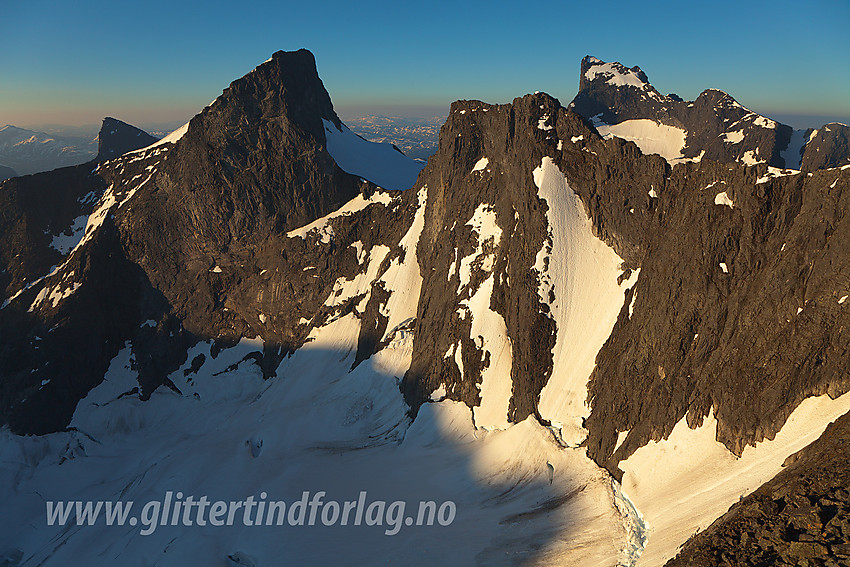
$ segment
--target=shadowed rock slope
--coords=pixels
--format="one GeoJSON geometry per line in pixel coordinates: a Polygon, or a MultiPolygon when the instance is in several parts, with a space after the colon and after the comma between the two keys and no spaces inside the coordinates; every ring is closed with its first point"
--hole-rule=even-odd
{"type": "MultiPolygon", "coordinates": [[[[332,211],[361,193],[367,205],[377,187],[340,169],[326,151],[322,119],[339,124],[309,51],[278,52],[269,61],[235,82],[179,135],[99,165],[94,171],[91,164],[6,182],[0,190],[8,205],[3,207],[4,255],[4,281],[7,297],[0,315],[2,386],[0,396],[3,419],[19,432],[43,433],[65,427],[78,400],[100,381],[114,353],[129,339],[137,348],[142,397],[162,383],[168,373],[184,361],[187,348],[201,338],[215,338],[226,344],[261,333],[270,346],[268,367],[272,372],[278,359],[303,341],[309,328],[297,322],[304,314],[312,318],[337,278],[358,269],[356,250],[314,238],[288,238],[286,232],[332,211]],[[53,235],[67,225],[70,244],[54,247],[53,235]],[[310,261],[318,273],[303,271],[310,261]]],[[[381,227],[356,236],[365,243],[395,235],[410,218],[405,199],[384,198],[380,207],[369,207],[354,226],[381,227]]]]}

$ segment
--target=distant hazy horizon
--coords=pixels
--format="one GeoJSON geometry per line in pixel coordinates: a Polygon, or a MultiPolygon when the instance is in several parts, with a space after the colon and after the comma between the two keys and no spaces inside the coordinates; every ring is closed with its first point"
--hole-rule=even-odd
{"type": "MultiPolygon", "coordinates": [[[[336,106],[335,110],[342,120],[360,118],[366,116],[381,116],[395,118],[418,119],[445,119],[449,113],[450,104],[444,106],[402,105],[368,105],[336,106]]],[[[791,114],[767,111],[751,108],[754,111],[797,129],[818,128],[830,122],[839,122],[850,126],[850,116],[791,114]]],[[[66,135],[76,135],[80,136],[97,133],[101,125],[101,121],[73,124],[52,123],[0,124],[0,128],[7,125],[45,133],[56,133],[61,132],[66,135]],[[76,130],[77,134],[70,134],[76,130]]],[[[121,116],[111,116],[149,132],[171,132],[190,120],[194,114],[170,121],[134,122],[121,116]]]]}
{"type": "Polygon", "coordinates": [[[319,73],[337,108],[395,108],[381,113],[400,115],[427,107],[447,108],[454,99],[477,99],[502,104],[529,92],[544,91],[567,103],[578,89],[580,59],[587,54],[629,66],[639,65],[659,91],[693,99],[705,88],[719,88],[731,94],[744,106],[769,115],[850,117],[849,2],[814,0],[804,6],[789,0],[766,2],[719,1],[708,5],[665,0],[649,5],[622,0],[599,3],[541,1],[526,7],[497,0],[463,3],[436,1],[428,4],[327,2],[319,3],[258,1],[237,6],[220,0],[208,0],[202,8],[164,0],[130,3],[86,0],[70,3],[35,0],[3,3],[4,30],[0,40],[0,123],[24,126],[50,123],[76,125],[96,123],[108,115],[136,125],[186,122],[233,82],[279,50],[310,49],[315,55],[319,73]]]}

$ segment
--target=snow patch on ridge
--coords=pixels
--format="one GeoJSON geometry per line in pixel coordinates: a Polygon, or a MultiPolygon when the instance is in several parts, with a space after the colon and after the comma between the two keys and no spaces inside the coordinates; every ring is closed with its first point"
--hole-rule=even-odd
{"type": "Polygon", "coordinates": [[[89,215],[81,215],[74,219],[70,227],[64,232],[57,235],[53,236],[50,246],[65,256],[78,245],[83,237],[89,215]]]}
{"type": "Polygon", "coordinates": [[[680,128],[659,123],[649,119],[636,119],[624,121],[614,125],[600,124],[595,127],[604,138],[618,137],[635,143],[644,154],[658,154],[672,164],[685,160],[682,153],[685,146],[687,136],[687,132],[680,128]]]}
{"type": "Polygon", "coordinates": [[[472,170],[472,172],[478,171],[482,171],[486,169],[489,163],[489,159],[485,157],[482,157],[481,159],[477,161],[472,170]]]}
{"type": "Polygon", "coordinates": [[[598,77],[604,79],[607,84],[615,86],[631,86],[639,88],[645,87],[647,83],[640,79],[636,72],[630,69],[621,66],[615,63],[608,63],[598,64],[598,63],[591,66],[585,73],[585,78],[589,81],[594,81],[598,77]]]}
{"type": "Polygon", "coordinates": [[[308,234],[315,231],[320,239],[321,243],[328,243],[332,240],[334,233],[329,223],[334,218],[351,215],[371,205],[378,204],[386,206],[390,204],[393,198],[388,193],[377,191],[367,199],[360,194],[355,197],[338,209],[320,218],[305,226],[291,230],[287,234],[288,238],[300,237],[301,238],[306,238],[308,234]]]}
{"type": "Polygon", "coordinates": [[[746,165],[751,166],[755,165],[761,162],[766,160],[757,159],[758,148],[746,151],[740,159],[740,161],[746,165]]]}
{"type": "Polygon", "coordinates": [[[734,207],[734,203],[732,199],[728,195],[726,191],[722,191],[724,192],[717,193],[714,200],[714,205],[728,206],[730,209],[734,207]]]}
{"type": "Polygon", "coordinates": [[[771,166],[768,166],[766,174],[758,178],[755,184],[760,184],[765,183],[774,178],[799,174],[801,172],[798,170],[786,169],[782,169],[771,166]]]}
{"type": "Polygon", "coordinates": [[[721,136],[726,143],[733,144],[737,144],[743,141],[744,137],[744,133],[741,129],[736,131],[726,132],[721,136]]]}
{"type": "Polygon", "coordinates": [[[148,146],[126,153],[133,154],[144,153],[151,149],[168,144],[174,144],[179,140],[187,133],[189,126],[189,121],[187,123],[181,126],[161,139],[148,146]]]}

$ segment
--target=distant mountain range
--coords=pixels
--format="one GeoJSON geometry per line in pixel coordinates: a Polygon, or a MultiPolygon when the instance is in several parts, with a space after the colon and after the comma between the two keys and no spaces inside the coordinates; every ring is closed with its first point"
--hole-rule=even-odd
{"type": "Polygon", "coordinates": [[[707,89],[693,101],[684,101],[675,94],[663,95],[652,86],[641,69],[637,67],[628,68],[616,62],[607,62],[588,56],[582,60],[579,93],[570,105],[571,109],[591,120],[604,137],[614,136],[633,141],[646,153],[657,153],[673,164],[685,161],[699,161],[704,158],[722,162],[733,161],[752,166],[761,163],[777,168],[812,170],[839,167],[850,163],[848,148],[850,127],[834,122],[817,128],[796,129],[754,112],[740,104],[726,92],[716,89],[707,89]]]}
{"type": "Polygon", "coordinates": [[[101,160],[119,156],[129,148],[133,149],[149,145],[172,130],[154,130],[149,133],[116,119],[106,118],[99,130],[97,125],[76,126],[54,125],[44,125],[41,131],[9,125],[0,128],[0,181],[13,177],[33,174],[84,163],[96,157],[101,160]],[[106,142],[106,151],[114,153],[107,155],[99,153],[103,135],[112,138],[106,142]],[[121,136],[138,138],[120,141],[121,136]]]}
{"type": "Polygon", "coordinates": [[[0,128],[0,165],[11,168],[19,175],[25,175],[83,163],[93,158],[97,152],[97,138],[62,137],[8,125],[0,128]]]}

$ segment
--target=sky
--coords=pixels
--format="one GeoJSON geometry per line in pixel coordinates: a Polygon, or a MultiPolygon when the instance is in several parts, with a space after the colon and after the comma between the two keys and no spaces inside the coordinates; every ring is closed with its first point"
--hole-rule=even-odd
{"type": "Polygon", "coordinates": [[[639,65],[661,93],[675,92],[689,101],[708,87],[724,89],[745,106],[773,117],[819,117],[850,122],[850,0],[682,2],[588,1],[484,2],[314,1],[242,2],[158,0],[123,2],[96,0],[0,0],[0,125],[96,124],[107,114],[140,126],[185,122],[217,96],[233,80],[250,71],[277,50],[309,49],[315,54],[319,72],[341,116],[361,113],[420,116],[445,115],[452,100],[475,99],[502,104],[529,92],[544,91],[568,103],[577,91],[580,59],[587,54],[630,66],[639,65]]]}

